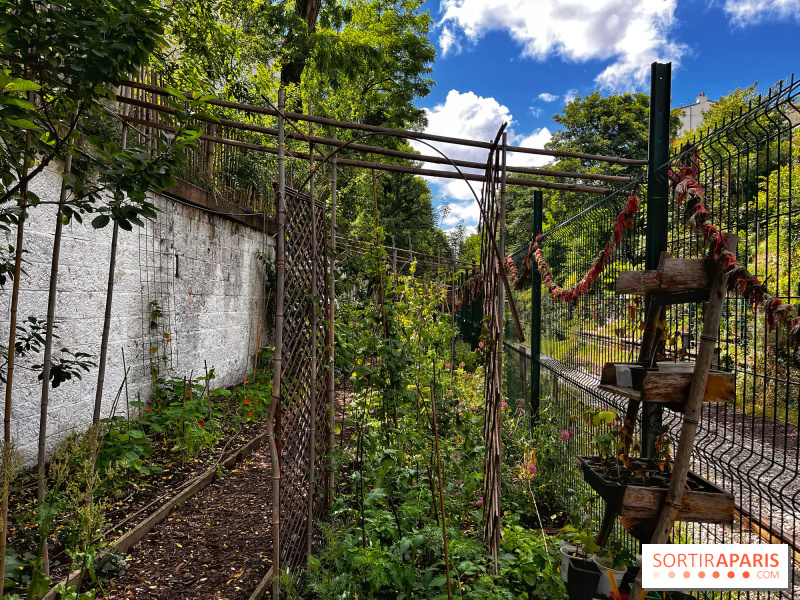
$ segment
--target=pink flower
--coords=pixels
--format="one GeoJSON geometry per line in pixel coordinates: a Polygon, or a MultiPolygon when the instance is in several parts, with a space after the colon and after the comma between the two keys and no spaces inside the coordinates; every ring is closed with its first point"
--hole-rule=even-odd
{"type": "Polygon", "coordinates": [[[517,411],[519,415],[524,415],[525,413],[525,412],[524,408],[520,407],[517,411]]]}
{"type": "Polygon", "coordinates": [[[475,506],[479,508],[483,506],[484,502],[484,500],[482,496],[476,503],[475,506]]]}
{"type": "Polygon", "coordinates": [[[450,364],[449,362],[445,364],[445,369],[449,370],[451,367],[451,362],[450,364]]]}
{"type": "Polygon", "coordinates": [[[565,430],[563,430],[560,435],[559,438],[562,442],[565,442],[569,440],[571,436],[569,431],[565,430]]]}
{"type": "Polygon", "coordinates": [[[459,365],[459,369],[463,370],[465,367],[465,363],[463,362],[462,361],[459,365]]]}
{"type": "Polygon", "coordinates": [[[527,468],[529,475],[533,475],[536,473],[537,469],[536,465],[532,463],[527,464],[527,468]]]}
{"type": "Polygon", "coordinates": [[[459,486],[461,486],[463,483],[463,481],[461,480],[455,480],[455,483],[459,486]]]}
{"type": "Polygon", "coordinates": [[[461,452],[457,450],[457,451],[454,452],[454,455],[457,460],[460,458],[461,452]]]}
{"type": "Polygon", "coordinates": [[[506,401],[502,401],[501,403],[501,407],[503,410],[507,409],[509,405],[508,404],[506,401]]]}
{"type": "Polygon", "coordinates": [[[479,348],[483,348],[484,344],[482,341],[480,342],[479,342],[478,346],[479,348]]]}
{"type": "Polygon", "coordinates": [[[517,402],[519,406],[524,406],[525,402],[526,401],[522,398],[519,398],[517,402]]]}

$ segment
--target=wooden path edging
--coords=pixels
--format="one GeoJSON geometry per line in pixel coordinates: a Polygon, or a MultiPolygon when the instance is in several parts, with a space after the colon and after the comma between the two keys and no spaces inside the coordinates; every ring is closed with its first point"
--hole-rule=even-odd
{"type": "MultiPolygon", "coordinates": [[[[109,561],[114,554],[118,553],[125,554],[159,524],[166,519],[173,510],[213,483],[219,466],[229,469],[254,452],[267,440],[266,432],[260,434],[241,447],[232,452],[228,457],[199,476],[187,487],[168,500],[156,511],[109,545],[108,549],[95,561],[95,567],[100,568],[109,561]]],[[[261,598],[266,590],[266,586],[272,575],[271,567],[256,589],[250,600],[257,600],[261,598]],[[260,591],[261,595],[255,595],[260,591]]],[[[66,579],[61,582],[68,586],[77,584],[83,573],[81,569],[71,572],[66,579]]],[[[41,600],[56,600],[57,596],[55,592],[57,583],[41,600]]]]}

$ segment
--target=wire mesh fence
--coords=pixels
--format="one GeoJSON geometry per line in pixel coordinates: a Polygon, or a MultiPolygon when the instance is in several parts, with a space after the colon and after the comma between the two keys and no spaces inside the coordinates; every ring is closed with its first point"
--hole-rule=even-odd
{"type": "MultiPolygon", "coordinates": [[[[732,526],[678,523],[672,541],[703,543],[786,543],[792,550],[794,573],[790,592],[715,592],[714,598],[790,598],[800,595],[800,540],[797,533],[800,516],[800,443],[797,426],[800,419],[800,351],[788,327],[772,327],[758,306],[754,308],[733,289],[727,298],[713,368],[735,374],[735,401],[704,406],[692,460],[692,470],[734,495],[736,508],[732,526]]],[[[780,84],[690,141],[693,146],[675,150],[670,169],[689,153],[699,152],[698,182],[705,188],[704,204],[713,223],[723,231],[738,234],[737,259],[762,281],[771,294],[785,303],[796,304],[800,296],[800,277],[792,262],[800,257],[800,203],[795,195],[800,183],[800,82],[793,80],[780,84]]],[[[624,415],[626,400],[598,388],[603,363],[637,361],[645,303],[635,297],[614,294],[614,285],[620,271],[644,269],[647,230],[645,205],[590,292],[570,304],[553,300],[542,286],[540,378],[542,405],[550,404],[571,436],[564,448],[569,458],[591,453],[592,432],[573,418],[590,408],[609,407],[624,415]]],[[[628,190],[620,190],[546,232],[539,242],[559,285],[566,288],[579,282],[608,238],[625,203],[628,190]]],[[[699,345],[704,303],[671,306],[666,313],[663,355],[693,358],[699,345]]],[[[535,368],[529,347],[505,338],[504,389],[509,398],[529,400],[535,368]]],[[[686,226],[687,214],[672,195],[667,229],[668,251],[677,258],[699,258],[706,255],[705,242],[686,226]]],[[[530,310],[533,291],[529,284],[513,293],[526,334],[537,317],[530,310]]],[[[472,305],[464,296],[458,317],[467,339],[474,338],[481,325],[472,315],[472,305]]],[[[576,461],[566,460],[563,475],[567,488],[589,492],[576,461]]],[[[675,444],[679,434],[680,416],[664,410],[660,431],[675,444]]],[[[580,507],[599,520],[603,503],[594,501],[580,507]]],[[[518,266],[529,249],[527,243],[511,256],[518,266]]],[[[615,535],[634,544],[618,523],[615,535]]],[[[660,426],[649,420],[643,426],[640,418],[638,430],[660,426]]],[[[710,593],[697,593],[697,597],[711,597],[710,593]]]]}

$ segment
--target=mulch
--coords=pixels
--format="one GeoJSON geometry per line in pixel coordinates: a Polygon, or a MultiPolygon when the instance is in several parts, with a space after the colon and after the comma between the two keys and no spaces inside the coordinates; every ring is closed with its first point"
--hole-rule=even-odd
{"type": "Polygon", "coordinates": [[[126,574],[108,583],[98,597],[112,599],[163,600],[226,599],[248,599],[271,565],[272,541],[270,524],[272,484],[268,447],[262,447],[215,483],[175,510],[168,519],[160,524],[127,555],[126,574]]]}

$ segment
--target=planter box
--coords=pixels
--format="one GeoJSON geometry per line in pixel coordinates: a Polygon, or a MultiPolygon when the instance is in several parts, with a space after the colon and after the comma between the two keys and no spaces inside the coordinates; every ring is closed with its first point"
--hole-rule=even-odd
{"type": "MultiPolygon", "coordinates": [[[[579,457],[586,482],[610,505],[618,509],[620,516],[638,519],[657,519],[668,490],[668,475],[660,485],[624,484],[617,482],[611,471],[605,473],[600,467],[600,459],[595,457],[579,457]]],[[[681,508],[677,516],[677,521],[728,524],[732,524],[734,509],[734,497],[698,475],[690,472],[687,478],[687,483],[691,489],[684,491],[681,508]]],[[[643,467],[648,462],[644,459],[631,459],[635,463],[643,467]]]]}
{"type": "MultiPolygon", "coordinates": [[[[633,388],[621,388],[617,386],[615,363],[606,363],[603,368],[599,388],[622,396],[632,400],[655,403],[682,413],[688,395],[692,377],[692,373],[676,373],[660,372],[655,369],[646,369],[637,363],[630,363],[633,382],[633,388]]],[[[712,370],[709,374],[703,401],[717,403],[732,402],[735,398],[735,379],[733,373],[712,370]]]]}

